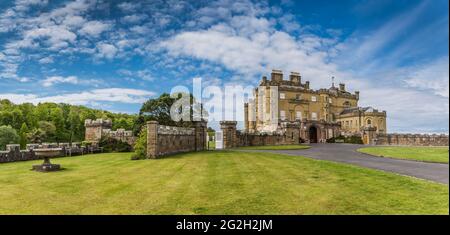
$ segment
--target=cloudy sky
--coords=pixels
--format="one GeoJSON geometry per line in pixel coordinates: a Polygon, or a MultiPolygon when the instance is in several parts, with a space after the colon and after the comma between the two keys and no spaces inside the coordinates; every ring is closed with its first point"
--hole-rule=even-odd
{"type": "Polygon", "coordinates": [[[252,1],[248,0],[190,1],[129,1],[83,0],[71,1],[37,0],[2,0],[0,4],[0,98],[6,98],[16,103],[53,101],[85,105],[117,112],[136,113],[142,102],[178,85],[190,86],[193,77],[200,77],[208,84],[221,85],[235,83],[254,86],[262,75],[268,75],[272,69],[300,72],[304,80],[310,80],[312,88],[329,87],[331,75],[339,82],[344,82],[350,91],[361,90],[360,105],[375,107],[388,112],[388,128],[390,132],[448,132],[449,110],[449,20],[447,0],[425,0],[299,1],[252,1]]]}

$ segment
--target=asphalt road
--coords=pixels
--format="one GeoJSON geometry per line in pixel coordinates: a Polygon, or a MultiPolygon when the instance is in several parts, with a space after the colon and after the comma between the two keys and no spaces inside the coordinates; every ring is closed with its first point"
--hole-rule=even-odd
{"type": "MultiPolygon", "coordinates": [[[[327,144],[311,144],[311,149],[295,150],[267,150],[269,152],[279,153],[293,155],[302,156],[315,159],[346,163],[364,167],[376,169],[419,178],[446,184],[449,184],[449,164],[433,163],[428,163],[415,161],[394,159],[390,158],[377,157],[355,151],[362,146],[360,145],[344,144],[327,144]]],[[[261,151],[267,151],[265,150],[258,150],[261,151]]]]}

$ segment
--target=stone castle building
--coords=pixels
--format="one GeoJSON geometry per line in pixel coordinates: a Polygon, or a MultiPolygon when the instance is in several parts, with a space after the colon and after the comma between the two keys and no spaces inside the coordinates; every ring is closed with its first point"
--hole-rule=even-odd
{"type": "Polygon", "coordinates": [[[94,142],[99,142],[102,138],[107,136],[121,141],[126,142],[132,146],[134,145],[136,139],[133,135],[132,131],[123,129],[117,129],[116,131],[112,131],[112,121],[108,119],[104,120],[105,119],[95,119],[97,120],[85,119],[85,141],[94,142]]]}
{"type": "Polygon", "coordinates": [[[325,142],[327,139],[341,135],[347,136],[354,135],[362,135],[365,129],[369,129],[377,134],[384,134],[387,132],[386,125],[386,111],[380,111],[371,107],[358,107],[359,95],[359,90],[352,93],[346,90],[345,84],[340,84],[336,88],[333,82],[331,87],[317,90],[310,89],[310,81],[303,82],[299,73],[293,72],[289,75],[289,80],[284,80],[282,71],[276,70],[272,70],[270,81],[265,75],[260,82],[259,86],[254,89],[253,97],[249,103],[244,104],[245,122],[245,132],[250,133],[283,133],[287,129],[297,129],[299,134],[299,138],[307,142],[325,142]]]}

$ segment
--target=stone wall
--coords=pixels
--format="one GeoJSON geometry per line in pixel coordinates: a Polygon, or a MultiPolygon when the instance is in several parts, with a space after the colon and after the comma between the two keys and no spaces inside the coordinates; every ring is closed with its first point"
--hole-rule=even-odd
{"type": "Polygon", "coordinates": [[[6,145],[6,151],[0,151],[0,163],[13,162],[20,161],[35,160],[39,159],[35,154],[34,149],[47,148],[62,148],[61,157],[80,155],[92,153],[101,152],[101,148],[95,145],[83,146],[79,143],[71,143],[73,144],[65,143],[53,143],[31,144],[27,144],[27,145],[25,150],[20,150],[20,145],[16,144],[12,144],[6,145]]]}
{"type": "Polygon", "coordinates": [[[224,149],[237,147],[250,146],[279,145],[294,144],[300,144],[299,131],[298,127],[294,125],[292,126],[288,125],[284,127],[283,134],[279,133],[252,133],[237,131],[236,129],[237,121],[221,121],[220,123],[223,136],[223,147],[224,149]]]}
{"type": "Polygon", "coordinates": [[[191,128],[176,127],[172,126],[159,125],[157,121],[149,121],[147,124],[147,158],[159,158],[163,156],[182,152],[199,151],[206,149],[206,122],[199,122],[195,123],[195,127],[191,128]]]}
{"type": "Polygon", "coordinates": [[[449,139],[448,135],[439,135],[433,134],[435,135],[419,134],[387,134],[381,135],[381,134],[376,136],[374,141],[376,145],[388,145],[411,146],[449,146],[449,139]]]}

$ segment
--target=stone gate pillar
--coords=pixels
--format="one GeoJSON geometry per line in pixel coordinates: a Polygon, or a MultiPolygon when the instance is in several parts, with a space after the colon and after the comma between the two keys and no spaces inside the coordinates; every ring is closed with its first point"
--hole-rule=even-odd
{"type": "Polygon", "coordinates": [[[198,151],[205,150],[206,146],[207,127],[207,123],[204,121],[197,121],[199,122],[195,122],[195,151],[198,151]]]}
{"type": "Polygon", "coordinates": [[[147,124],[147,156],[148,158],[152,158],[154,159],[158,157],[158,122],[156,121],[148,121],[147,124]]]}
{"type": "Polygon", "coordinates": [[[236,129],[237,123],[236,121],[221,121],[220,123],[221,129],[223,133],[223,147],[224,149],[236,147],[237,145],[237,133],[236,129]]]}
{"type": "Polygon", "coordinates": [[[375,145],[376,141],[376,132],[377,128],[375,127],[365,127],[364,129],[363,127],[362,139],[364,144],[367,145],[375,145]]]}

